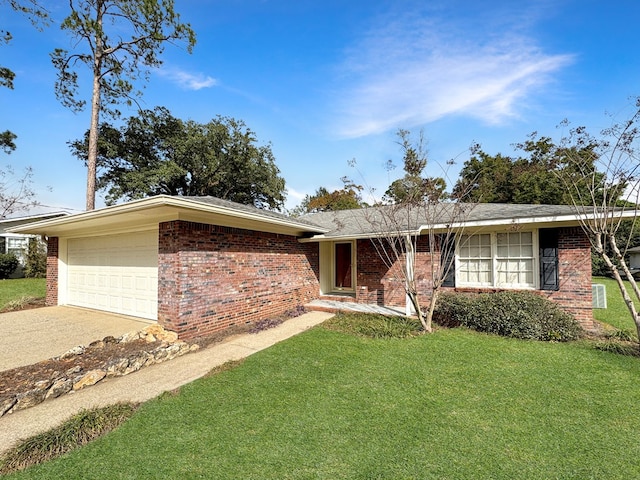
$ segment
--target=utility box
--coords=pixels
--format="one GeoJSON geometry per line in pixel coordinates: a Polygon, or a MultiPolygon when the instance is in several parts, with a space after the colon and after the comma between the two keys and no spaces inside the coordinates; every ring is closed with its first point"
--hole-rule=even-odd
{"type": "Polygon", "coordinates": [[[602,309],[607,309],[606,289],[605,285],[599,284],[592,284],[593,308],[602,309]]]}

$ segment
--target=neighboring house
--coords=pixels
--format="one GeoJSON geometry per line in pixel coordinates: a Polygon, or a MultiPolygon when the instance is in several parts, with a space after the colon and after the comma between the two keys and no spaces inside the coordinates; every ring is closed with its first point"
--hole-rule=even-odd
{"type": "MultiPolygon", "coordinates": [[[[275,316],[319,298],[404,307],[406,300],[401,280],[379,260],[370,238],[376,234],[362,210],[322,213],[295,218],[210,197],[157,196],[101,209],[39,222],[14,229],[15,233],[47,235],[48,243],[47,305],[73,305],[141,317],[156,322],[186,338],[209,334],[229,327],[275,316]]],[[[478,204],[471,211],[463,224],[465,234],[455,252],[455,272],[448,290],[466,292],[492,292],[504,289],[523,289],[536,291],[561,305],[588,328],[593,326],[590,245],[571,206],[478,204]]],[[[415,269],[425,296],[430,292],[426,235],[416,255],[415,269]]],[[[420,219],[416,219],[415,232],[423,230],[420,219]]]]}
{"type": "Polygon", "coordinates": [[[629,267],[635,278],[640,274],[640,246],[637,247],[630,248],[626,251],[629,256],[629,267]]]}
{"type": "Polygon", "coordinates": [[[27,248],[29,243],[29,239],[36,238],[40,241],[40,235],[22,234],[12,233],[10,230],[17,227],[28,224],[67,215],[66,211],[57,213],[34,215],[30,216],[5,219],[0,219],[0,253],[5,254],[12,253],[17,257],[20,263],[18,268],[10,278],[18,278],[23,276],[23,268],[25,264],[27,248]]]}

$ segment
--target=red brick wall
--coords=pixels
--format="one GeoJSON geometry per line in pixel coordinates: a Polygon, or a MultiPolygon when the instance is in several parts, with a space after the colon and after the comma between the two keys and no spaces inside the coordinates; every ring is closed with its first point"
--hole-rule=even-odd
{"type": "Polygon", "coordinates": [[[575,317],[585,329],[591,329],[595,326],[593,322],[592,299],[591,252],[589,239],[580,227],[559,228],[558,249],[560,287],[558,291],[541,291],[544,295],[556,302],[575,317]]]}
{"type": "MultiPolygon", "coordinates": [[[[404,257],[396,261],[389,269],[376,249],[376,245],[370,240],[359,240],[357,244],[357,301],[361,303],[368,303],[382,305],[404,307],[406,295],[404,287],[404,276],[402,272],[405,261],[404,257]]],[[[432,285],[431,255],[429,249],[427,237],[421,237],[417,243],[415,270],[417,281],[417,288],[421,295],[420,301],[427,301],[431,293],[432,285]]],[[[435,257],[439,263],[439,253],[435,257]]]]}
{"type": "Polygon", "coordinates": [[[181,221],[170,221],[159,225],[158,321],[168,329],[175,331],[183,338],[191,338],[216,332],[234,325],[239,325],[281,315],[288,310],[317,298],[319,294],[319,264],[317,244],[300,244],[295,237],[181,221]]]}
{"type": "Polygon", "coordinates": [[[47,251],[46,274],[46,295],[45,304],[48,306],[54,306],[58,304],[58,265],[59,245],[59,241],[58,237],[49,237],[47,240],[47,251]]]}
{"type": "MultiPolygon", "coordinates": [[[[559,228],[559,267],[560,289],[556,291],[535,291],[556,302],[566,311],[570,313],[587,329],[593,328],[590,242],[580,227],[559,228]]],[[[357,244],[358,259],[357,268],[357,302],[402,307],[406,304],[402,276],[398,272],[398,262],[391,270],[383,263],[370,240],[360,240],[357,244]]],[[[419,243],[417,252],[416,271],[418,282],[418,290],[421,294],[420,300],[426,305],[429,300],[432,288],[432,271],[430,267],[431,258],[428,247],[427,238],[423,237],[419,243]]],[[[443,288],[443,290],[471,293],[494,292],[498,289],[468,288],[443,288]]],[[[438,264],[440,260],[438,253],[433,258],[438,264]]]]}

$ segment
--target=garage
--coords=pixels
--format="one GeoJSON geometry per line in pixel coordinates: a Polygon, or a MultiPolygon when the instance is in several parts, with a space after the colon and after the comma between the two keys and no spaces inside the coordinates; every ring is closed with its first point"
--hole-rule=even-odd
{"type": "Polygon", "coordinates": [[[101,310],[153,320],[157,320],[158,286],[158,230],[103,236],[69,238],[67,242],[67,304],[101,310]]]}

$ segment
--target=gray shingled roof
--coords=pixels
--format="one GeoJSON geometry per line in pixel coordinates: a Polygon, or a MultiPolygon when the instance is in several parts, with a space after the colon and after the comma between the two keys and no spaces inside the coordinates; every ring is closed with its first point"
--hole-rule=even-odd
{"type": "Polygon", "coordinates": [[[445,225],[456,223],[491,225],[492,224],[506,224],[512,221],[525,221],[534,223],[576,219],[576,213],[573,207],[568,205],[532,205],[510,204],[464,204],[461,213],[454,204],[444,204],[427,207],[416,207],[409,212],[400,210],[394,206],[372,207],[363,209],[316,213],[304,215],[300,218],[330,230],[324,237],[360,237],[380,233],[381,230],[394,231],[397,226],[406,231],[415,231],[421,226],[434,224],[445,225]]]}
{"type": "Polygon", "coordinates": [[[305,227],[310,230],[317,230],[318,225],[303,218],[294,218],[277,212],[261,209],[250,205],[246,205],[210,196],[186,196],[182,197],[176,196],[178,198],[184,198],[195,202],[229,209],[235,211],[241,211],[254,216],[255,217],[263,217],[266,221],[270,219],[284,221],[291,223],[297,223],[305,227]]]}

